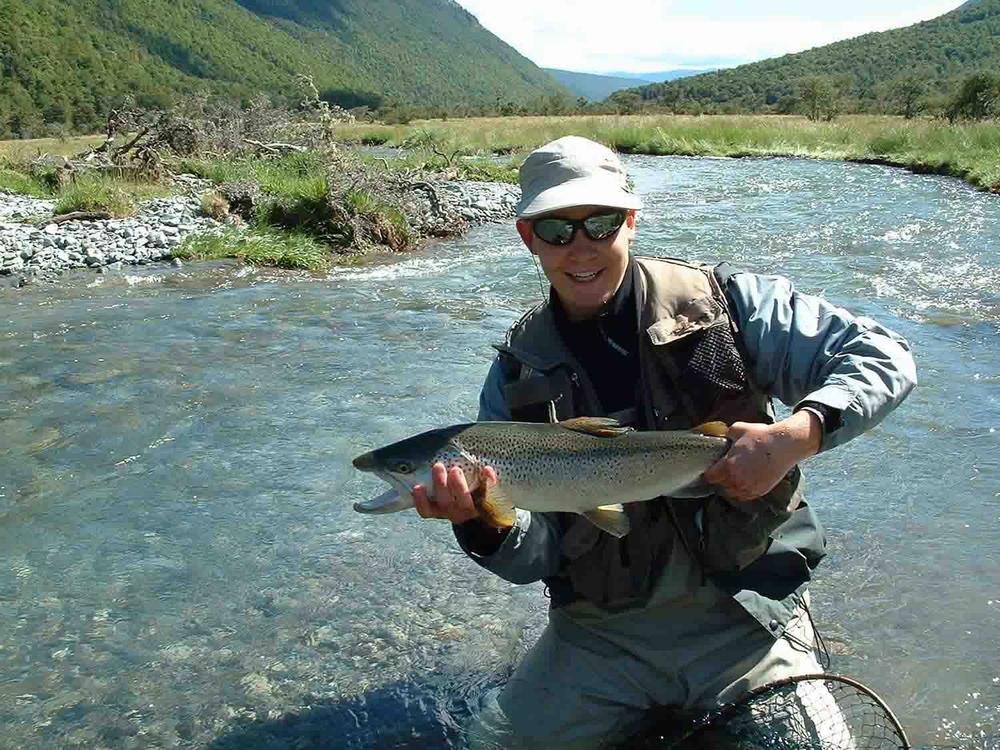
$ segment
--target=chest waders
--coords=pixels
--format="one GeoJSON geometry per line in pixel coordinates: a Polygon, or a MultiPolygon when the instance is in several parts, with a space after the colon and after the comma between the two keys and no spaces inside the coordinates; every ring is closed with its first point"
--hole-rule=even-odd
{"type": "MultiPolygon", "coordinates": [[[[774,422],[770,399],[752,381],[724,290],[732,271],[723,265],[714,270],[676,260],[641,258],[636,258],[635,295],[639,345],[640,388],[635,407],[609,415],[604,411],[587,376],[561,338],[547,304],[538,305],[513,326],[499,349],[505,377],[504,393],[513,421],[560,421],[577,416],[613,416],[639,430],[686,429],[708,421],[774,422]]],[[[766,496],[751,502],[731,502],[720,496],[683,500],[662,498],[624,506],[633,530],[621,540],[607,534],[576,514],[556,513],[562,533],[560,573],[545,580],[554,608],[584,599],[610,612],[643,606],[664,571],[674,544],[681,543],[706,577],[732,596],[774,636],[781,634],[814,568],[826,553],[822,527],[804,499],[802,474],[796,467],[766,496]]]]}

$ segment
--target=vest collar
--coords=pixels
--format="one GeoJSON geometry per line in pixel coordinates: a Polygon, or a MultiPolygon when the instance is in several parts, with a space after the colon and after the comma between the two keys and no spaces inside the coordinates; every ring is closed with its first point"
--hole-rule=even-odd
{"type": "MultiPolygon", "coordinates": [[[[708,274],[700,267],[677,260],[640,257],[633,258],[633,280],[639,330],[644,331],[654,346],[666,344],[714,324],[725,314],[724,307],[717,298],[708,274]]],[[[544,302],[532,309],[511,330],[505,343],[495,348],[511,355],[532,369],[545,372],[564,365],[573,365],[574,359],[559,334],[550,303],[544,302]]]]}

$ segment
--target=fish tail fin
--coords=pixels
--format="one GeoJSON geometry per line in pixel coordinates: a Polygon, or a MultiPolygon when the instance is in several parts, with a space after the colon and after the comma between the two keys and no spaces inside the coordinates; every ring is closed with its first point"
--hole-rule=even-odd
{"type": "Polygon", "coordinates": [[[582,513],[589,521],[611,535],[621,539],[630,532],[630,521],[621,504],[601,506],[593,510],[582,513]]]}

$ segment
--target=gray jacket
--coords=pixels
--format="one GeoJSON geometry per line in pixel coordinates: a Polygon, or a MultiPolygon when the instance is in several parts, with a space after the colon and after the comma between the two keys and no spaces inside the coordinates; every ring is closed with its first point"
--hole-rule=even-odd
{"type": "MultiPolygon", "coordinates": [[[[752,372],[748,373],[757,387],[791,406],[807,400],[828,406],[842,415],[838,425],[824,433],[822,451],[841,444],[874,426],[904,399],[916,382],[915,367],[905,340],[869,319],[857,317],[817,297],[797,293],[786,279],[741,273],[732,277],[727,289],[729,308],[752,372]]],[[[459,536],[459,541],[476,562],[512,583],[527,583],[557,575],[563,562],[563,529],[554,517],[519,510],[515,526],[497,551],[487,557],[475,555],[459,536]]],[[[781,629],[794,608],[754,593],[763,587],[734,585],[731,592],[750,613],[772,630],[781,629]]],[[[503,392],[504,368],[495,361],[481,392],[479,419],[506,421],[511,418],[503,392]]]]}

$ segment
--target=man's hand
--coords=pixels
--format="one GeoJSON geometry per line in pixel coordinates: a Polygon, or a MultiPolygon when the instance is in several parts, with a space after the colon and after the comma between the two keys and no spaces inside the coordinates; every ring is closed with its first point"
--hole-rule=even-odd
{"type": "Polygon", "coordinates": [[[704,478],[709,483],[718,486],[726,497],[735,500],[746,501],[758,498],[770,491],[796,464],[819,451],[822,438],[822,426],[817,415],[803,409],[783,421],[770,425],[753,423],[737,422],[730,426],[727,437],[733,442],[727,454],[705,471],[704,478]]]}
{"type": "MultiPolygon", "coordinates": [[[[452,524],[461,524],[479,517],[465,475],[459,467],[453,467],[448,471],[443,463],[439,462],[432,465],[433,499],[428,496],[427,488],[422,485],[415,485],[412,495],[418,514],[425,519],[433,518],[450,520],[452,524]]],[[[497,483],[497,475],[493,468],[487,466],[482,469],[482,481],[492,484],[497,483]]]]}

